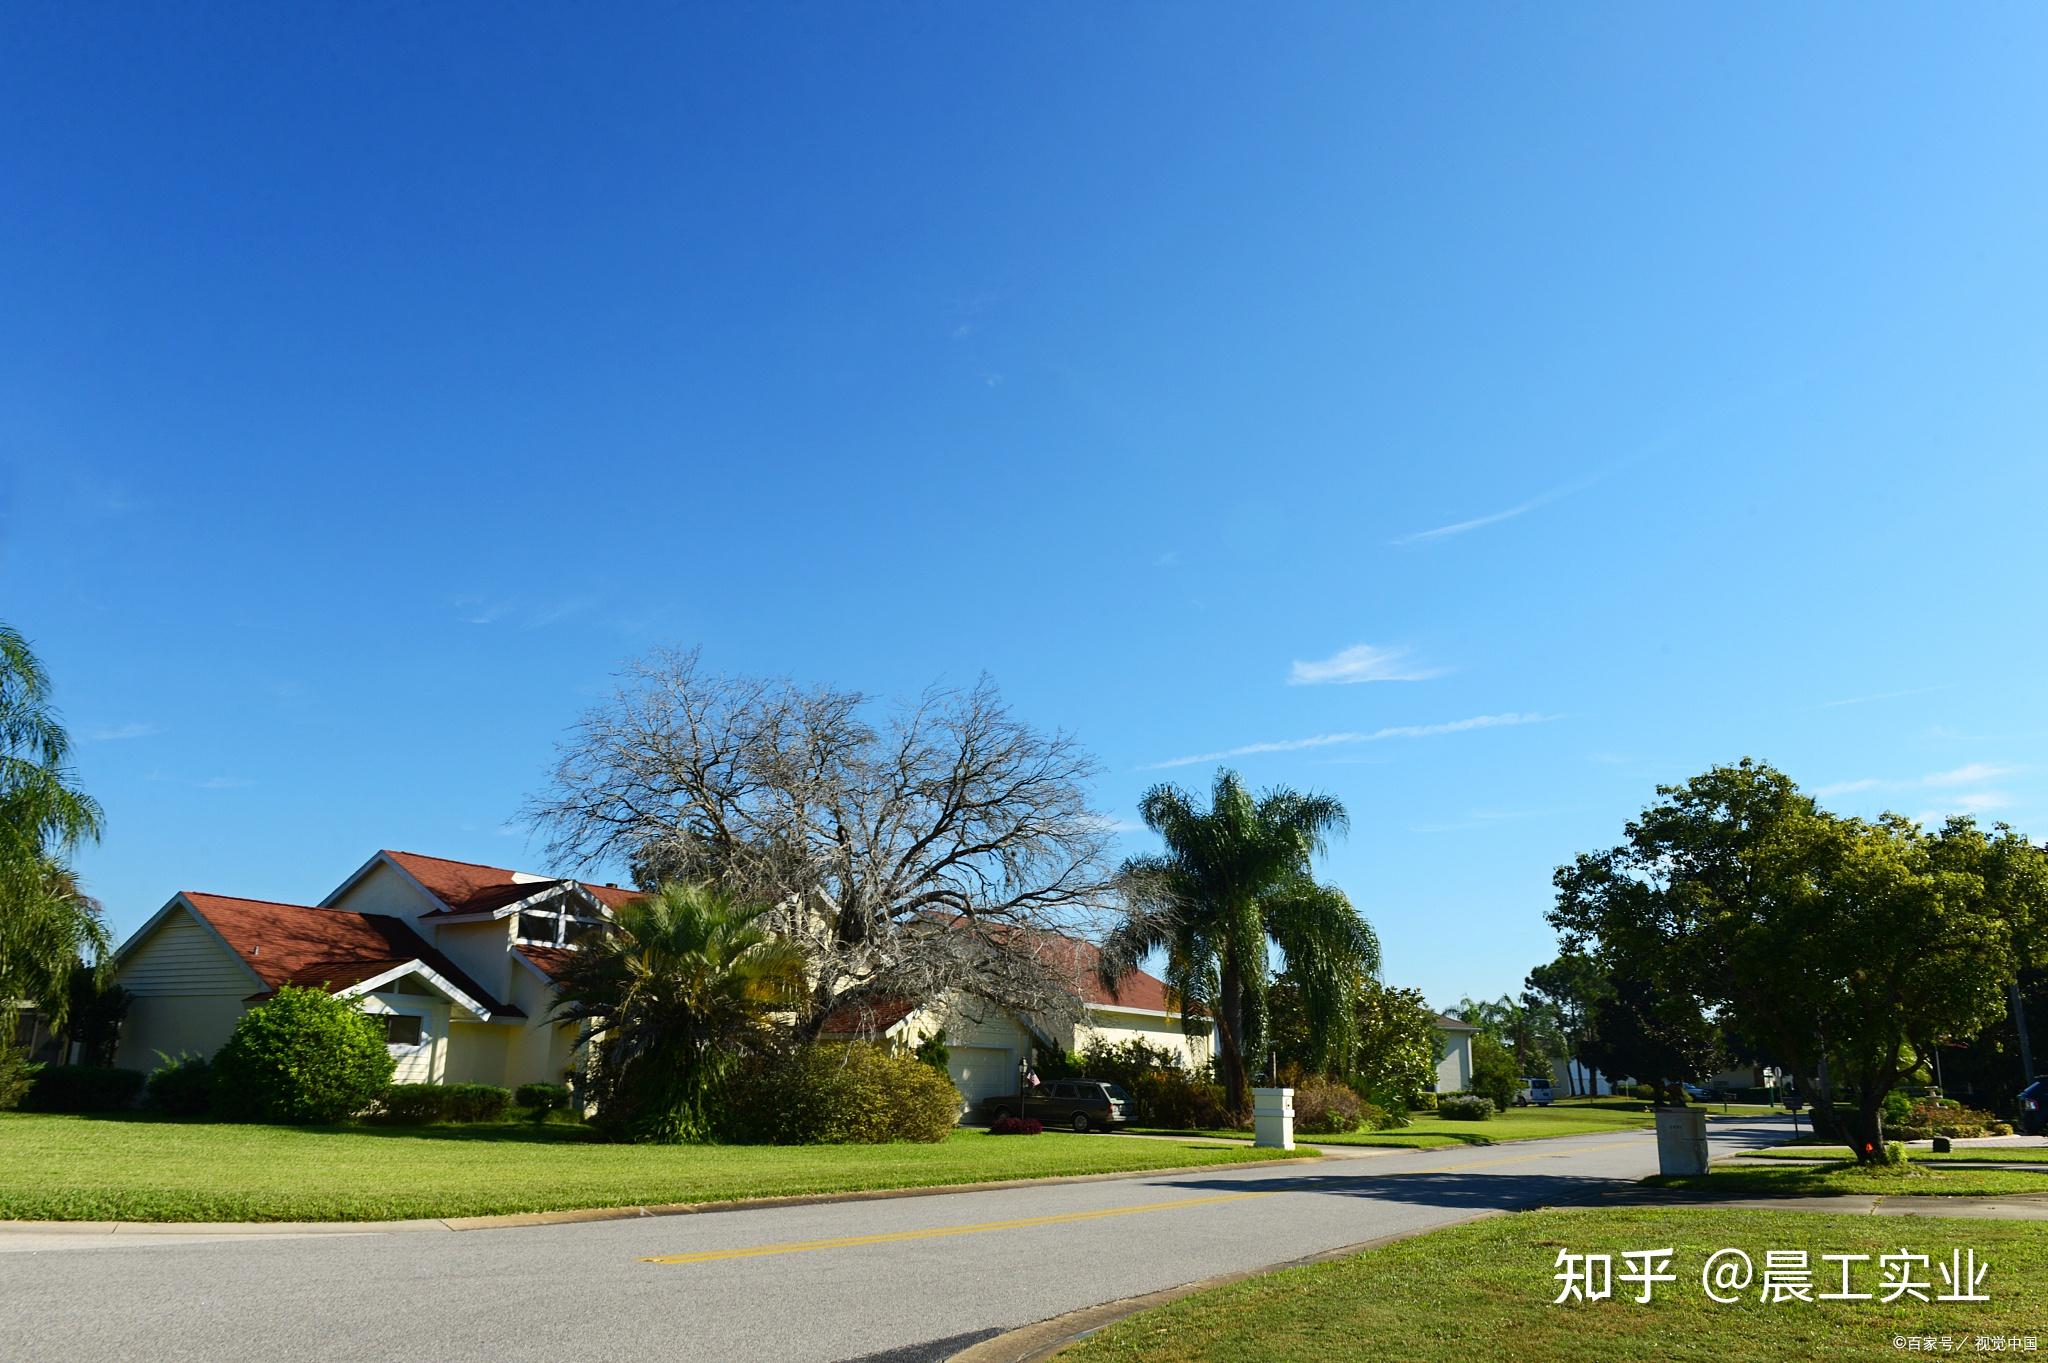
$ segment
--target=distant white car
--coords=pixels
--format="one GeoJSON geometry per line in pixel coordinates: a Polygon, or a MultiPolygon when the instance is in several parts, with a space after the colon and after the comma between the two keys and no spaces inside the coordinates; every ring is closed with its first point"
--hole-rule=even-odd
{"type": "Polygon", "coordinates": [[[1554,1100],[1553,1082],[1548,1079],[1529,1077],[1523,1077],[1522,1086],[1515,1099],[1517,1107],[1530,1105],[1545,1106],[1551,1105],[1554,1100]]]}

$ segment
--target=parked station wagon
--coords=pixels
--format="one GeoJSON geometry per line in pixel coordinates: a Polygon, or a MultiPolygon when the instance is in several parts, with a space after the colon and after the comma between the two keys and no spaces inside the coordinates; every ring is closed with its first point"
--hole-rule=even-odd
{"type": "Polygon", "coordinates": [[[1130,1095],[1120,1084],[1086,1079],[1061,1079],[1043,1082],[1024,1093],[1020,1113],[1017,1100],[994,1100],[988,1109],[992,1118],[1015,1115],[1036,1119],[1047,1126],[1061,1125],[1078,1132],[1115,1129],[1130,1124],[1134,1107],[1130,1095]]]}

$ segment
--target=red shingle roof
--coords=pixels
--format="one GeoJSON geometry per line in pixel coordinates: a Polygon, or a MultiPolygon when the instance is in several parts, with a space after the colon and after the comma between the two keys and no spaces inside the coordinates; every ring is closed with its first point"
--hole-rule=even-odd
{"type": "Polygon", "coordinates": [[[551,981],[558,977],[577,953],[567,948],[522,944],[515,947],[516,951],[540,969],[551,981]]]}
{"type": "Polygon", "coordinates": [[[827,1015],[821,1030],[821,1035],[837,1037],[884,1034],[916,1009],[908,999],[890,998],[843,1005],[835,1008],[827,1015]]]}
{"type": "Polygon", "coordinates": [[[416,879],[444,905],[443,913],[492,912],[546,889],[549,884],[578,884],[605,905],[617,910],[641,895],[638,891],[615,886],[531,876],[515,870],[387,849],[381,853],[416,879]]]}
{"type": "Polygon", "coordinates": [[[521,1010],[498,1002],[403,921],[396,917],[246,899],[186,891],[180,896],[207,922],[272,992],[285,984],[346,988],[416,959],[497,1016],[525,1016],[521,1010]]]}

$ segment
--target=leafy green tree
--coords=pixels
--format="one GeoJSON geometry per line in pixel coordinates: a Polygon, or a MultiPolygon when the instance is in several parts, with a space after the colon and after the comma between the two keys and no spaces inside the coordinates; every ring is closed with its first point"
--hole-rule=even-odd
{"type": "Polygon", "coordinates": [[[1472,1037],[1473,1068],[1470,1091],[1489,1098],[1499,1110],[1508,1108],[1521,1088],[1523,1072],[1515,1057],[1503,1043],[1490,1033],[1482,1031],[1472,1037]]]}
{"type": "Polygon", "coordinates": [[[1418,990],[1392,988],[1370,978],[1362,981],[1354,1006],[1356,1041],[1353,1082],[1369,1100],[1390,1110],[1412,1109],[1421,1094],[1433,1090],[1443,1046],[1434,1011],[1418,990]]]}
{"type": "MultiPolygon", "coordinates": [[[[1980,1030],[2000,1016],[2022,960],[2039,940],[2048,879],[2041,852],[2002,826],[1989,836],[1961,818],[1932,835],[1895,816],[1871,823],[1827,815],[1781,771],[1747,760],[1659,790],[1659,800],[1629,825],[1622,845],[1582,857],[1557,872],[1558,903],[1550,918],[1568,949],[1590,952],[1627,996],[1595,1027],[1613,1046],[1646,1026],[1681,1034],[1689,1019],[1715,1030],[1728,1023],[1782,1059],[1816,1101],[1816,1121],[1832,1125],[1837,1086],[1852,1099],[1856,1115],[1849,1136],[1862,1160],[1883,1159],[1883,1097],[1941,1038],[1980,1030]]],[[[1682,1077],[1653,1069],[1637,1078],[1682,1077]]]]}
{"type": "Polygon", "coordinates": [[[66,861],[79,846],[98,839],[104,822],[99,805],[77,787],[70,766],[70,741],[51,704],[49,677],[25,638],[14,628],[0,623],[0,998],[30,998],[50,1017],[61,1022],[68,1002],[71,976],[84,962],[101,960],[113,945],[97,903],[82,892],[66,861]]]}
{"type": "Polygon", "coordinates": [[[1349,822],[1342,804],[1330,796],[1278,788],[1252,795],[1233,771],[1218,770],[1206,812],[1187,791],[1165,784],[1150,789],[1139,803],[1141,818],[1166,844],[1165,853],[1126,861],[1120,876],[1129,914],[1108,937],[1102,955],[1102,976],[1114,980],[1156,949],[1165,954],[1167,983],[1179,998],[1185,1021],[1213,1020],[1218,1042],[1218,1071],[1233,1111],[1245,1106],[1247,1058],[1262,1049],[1270,978],[1269,943],[1279,946],[1300,995],[1307,1051],[1319,1057],[1348,1054],[1358,975],[1378,973],[1378,939],[1342,892],[1314,880],[1311,862],[1349,822]]]}
{"type": "MultiPolygon", "coordinates": [[[[1565,952],[1552,961],[1531,970],[1526,979],[1522,998],[1525,1005],[1546,1015],[1549,1027],[1554,1030],[1561,1059],[1586,1063],[1583,1051],[1595,1007],[1610,987],[1604,975],[1590,957],[1580,953],[1565,952]]],[[[1567,1063],[1567,1077],[1572,1093],[1576,1095],[1579,1081],[1577,1067],[1567,1063]]]]}
{"type": "Polygon", "coordinates": [[[1480,1002],[1468,998],[1461,1000],[1457,1014],[1462,1020],[1479,1027],[1511,1052],[1520,1075],[1543,1076],[1550,1073],[1554,1047],[1551,1032],[1543,1013],[1507,996],[1494,1001],[1480,1002]]]}
{"type": "Polygon", "coordinates": [[[585,1023],[589,1043],[589,1080],[600,1124],[624,1139],[670,1143],[707,1137],[714,1129],[721,1087],[742,1058],[769,1045],[778,1015],[799,1005],[806,985],[804,956],[798,947],[768,930],[763,908],[744,906],[704,885],[669,883],[620,911],[611,931],[587,941],[557,978],[556,1017],[585,1023]]]}

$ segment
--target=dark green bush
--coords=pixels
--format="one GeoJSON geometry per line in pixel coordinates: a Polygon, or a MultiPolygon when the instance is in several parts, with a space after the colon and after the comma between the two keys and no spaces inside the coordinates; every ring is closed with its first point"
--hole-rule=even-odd
{"type": "Polygon", "coordinates": [[[1448,1120],[1484,1121],[1491,1118],[1496,1109],[1491,1098],[1476,1094],[1453,1094],[1440,1097],[1438,1103],[1438,1114],[1448,1120]]]}
{"type": "Polygon", "coordinates": [[[567,1085],[542,1083],[526,1083],[518,1086],[514,1091],[514,1101],[519,1107],[532,1110],[537,1117],[552,1111],[565,1109],[570,1105],[571,1093],[567,1085]]]}
{"type": "Polygon", "coordinates": [[[1415,1109],[1424,1112],[1434,1112],[1438,1110],[1440,1096],[1433,1091],[1422,1091],[1415,1096],[1415,1109]]]}
{"type": "Polygon", "coordinates": [[[212,1109],[211,1064],[207,1057],[185,1053],[172,1057],[159,1052],[160,1065],[149,1077],[147,1083],[147,1104],[171,1116],[194,1117],[206,1115],[212,1109]]]}
{"type": "Polygon", "coordinates": [[[1396,1110],[1390,1110],[1368,1101],[1361,1101],[1359,1116],[1359,1129],[1365,1131],[1376,1131],[1410,1124],[1406,1113],[1396,1110]]]}
{"type": "Polygon", "coordinates": [[[1187,1130],[1229,1129],[1237,1124],[1227,1106],[1223,1086],[1193,1077],[1178,1069],[1162,1069],[1142,1074],[1132,1090],[1139,1121],[1148,1125],[1187,1130]]]}
{"type": "Polygon", "coordinates": [[[1639,1082],[1628,1089],[1628,1095],[1644,1102],[1656,1102],[1658,1098],[1658,1092],[1654,1085],[1639,1082]]]}
{"type": "Polygon", "coordinates": [[[1347,1086],[1319,1076],[1310,1076],[1296,1088],[1293,1098],[1296,1131],[1312,1135],[1346,1134],[1358,1130],[1361,1114],[1361,1102],[1357,1095],[1347,1086]]]}
{"type": "Polygon", "coordinates": [[[379,1020],[366,1016],[352,1000],[335,997],[322,989],[285,986],[268,1000],[247,1011],[213,1061],[213,1092],[216,1110],[232,1119],[294,1123],[334,1123],[369,1108],[389,1085],[395,1067],[379,1020]]]}
{"type": "Polygon", "coordinates": [[[29,1061],[26,1051],[0,1040],[0,1111],[11,1110],[19,1106],[28,1093],[39,1066],[29,1061]]]}
{"type": "Polygon", "coordinates": [[[68,1065],[45,1065],[37,1071],[20,1106],[27,1111],[74,1113],[116,1111],[132,1107],[142,1090],[147,1077],[139,1070],[68,1065]]]}
{"type": "Polygon", "coordinates": [[[448,1120],[455,1122],[484,1122],[500,1120],[512,1102],[512,1090],[489,1084],[470,1083],[445,1085],[448,1120]]]}
{"type": "Polygon", "coordinates": [[[396,1125],[426,1125],[450,1120],[449,1089],[442,1085],[427,1083],[391,1084],[379,1098],[373,1116],[375,1121],[396,1125]]]}
{"type": "Polygon", "coordinates": [[[396,1125],[421,1125],[441,1123],[486,1122],[502,1119],[513,1098],[512,1090],[485,1084],[446,1084],[414,1083],[390,1085],[381,1096],[373,1117],[376,1121],[396,1125]]]}
{"type": "Polygon", "coordinates": [[[897,1054],[869,1043],[805,1045],[750,1061],[728,1089],[721,1135],[735,1141],[780,1144],[882,1143],[896,1141],[938,1142],[955,1128],[962,1102],[949,1078],[911,1056],[897,1054]]]}

